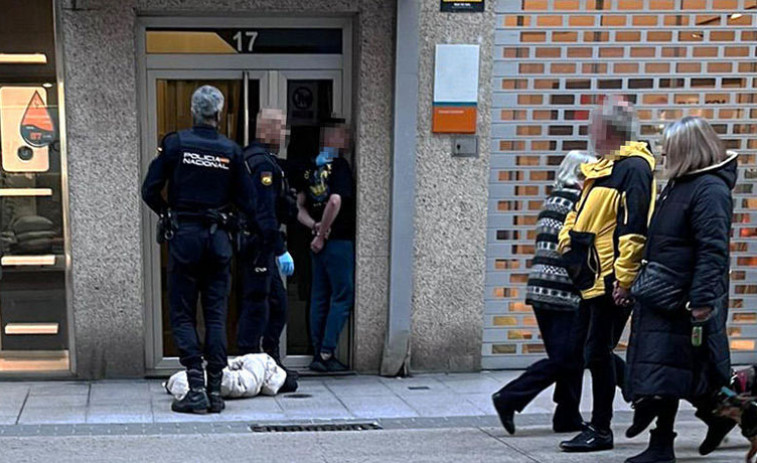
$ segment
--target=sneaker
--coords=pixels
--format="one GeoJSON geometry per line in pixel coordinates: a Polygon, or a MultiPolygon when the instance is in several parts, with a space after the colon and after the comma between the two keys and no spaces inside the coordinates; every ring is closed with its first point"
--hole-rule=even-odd
{"type": "Polygon", "coordinates": [[[501,392],[498,392],[492,395],[492,402],[503,426],[508,433],[508,434],[513,435],[516,430],[514,423],[514,416],[515,410],[508,405],[507,401],[501,392]]]}
{"type": "Polygon", "coordinates": [[[342,363],[333,356],[332,356],[327,359],[323,361],[323,362],[326,367],[327,372],[337,373],[338,372],[343,372],[348,371],[348,367],[342,363]]]}
{"type": "Polygon", "coordinates": [[[318,372],[320,373],[324,373],[328,372],[327,368],[324,362],[319,355],[316,355],[313,359],[308,368],[312,371],[318,372]]]}
{"type": "Polygon", "coordinates": [[[596,429],[591,425],[587,425],[582,432],[570,441],[565,441],[560,444],[560,448],[565,452],[578,453],[584,453],[610,450],[614,448],[613,435],[611,431],[600,431],[596,429]]]}

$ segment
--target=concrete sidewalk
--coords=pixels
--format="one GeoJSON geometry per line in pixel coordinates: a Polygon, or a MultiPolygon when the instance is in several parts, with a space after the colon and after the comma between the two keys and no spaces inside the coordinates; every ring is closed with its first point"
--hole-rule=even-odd
{"type": "MultiPolygon", "coordinates": [[[[502,371],[467,374],[437,374],[421,375],[410,378],[384,378],[376,376],[351,376],[327,378],[302,378],[297,393],[227,401],[227,408],[222,414],[201,416],[176,414],[170,411],[171,396],[166,393],[161,380],[101,381],[89,382],[0,382],[0,425],[200,422],[317,420],[494,416],[490,395],[521,372],[502,371]]],[[[544,393],[525,410],[525,414],[548,414],[552,412],[551,391],[544,393]]],[[[583,405],[588,409],[590,405],[589,383],[587,379],[583,405]]],[[[628,411],[629,407],[618,398],[615,410],[628,411]]]]}
{"type": "MultiPolygon", "coordinates": [[[[558,462],[620,463],[646,448],[646,435],[630,441],[622,436],[631,418],[628,406],[617,399],[615,424],[616,450],[587,455],[560,453],[558,443],[569,436],[551,433],[551,390],[544,393],[516,419],[517,435],[506,436],[491,405],[490,395],[521,372],[485,372],[478,374],[432,374],[403,379],[362,376],[303,379],[297,393],[228,401],[226,411],[219,415],[183,415],[170,412],[171,399],[158,380],[76,382],[0,382],[0,462],[39,462],[198,461],[262,461],[303,463],[316,462],[435,462],[492,462],[513,463],[558,462]],[[307,427],[269,432],[264,426],[358,423],[378,425],[379,430],[336,432],[313,432],[307,427]]],[[[742,462],[748,447],[736,429],[723,450],[703,459],[695,451],[706,430],[695,418],[688,407],[679,416],[677,449],[679,462],[742,462]]],[[[589,381],[586,376],[583,409],[591,407],[589,381]]]]}

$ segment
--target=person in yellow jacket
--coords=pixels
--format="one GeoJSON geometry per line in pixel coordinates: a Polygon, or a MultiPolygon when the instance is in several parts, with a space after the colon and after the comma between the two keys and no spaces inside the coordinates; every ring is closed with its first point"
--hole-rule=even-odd
{"type": "Polygon", "coordinates": [[[649,220],[654,207],[655,184],[653,175],[655,160],[646,143],[632,141],[634,136],[635,114],[630,104],[622,99],[608,98],[592,115],[590,134],[596,153],[601,159],[595,163],[581,165],[586,180],[581,198],[567,218],[559,237],[559,248],[571,278],[580,292],[588,319],[584,327],[587,331],[585,351],[586,366],[591,371],[593,390],[593,416],[590,424],[574,439],[560,443],[565,452],[587,452],[613,449],[614,443],[610,427],[613,411],[613,403],[619,375],[613,354],[631,310],[630,288],[640,267],[649,220]]]}

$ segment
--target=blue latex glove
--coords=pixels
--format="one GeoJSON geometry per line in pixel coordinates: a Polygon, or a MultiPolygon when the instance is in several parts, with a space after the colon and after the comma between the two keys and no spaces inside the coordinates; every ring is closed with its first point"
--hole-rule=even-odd
{"type": "Polygon", "coordinates": [[[277,262],[280,270],[284,276],[292,276],[294,272],[294,262],[292,257],[289,252],[285,252],[285,253],[277,257],[277,262]]]}
{"type": "Polygon", "coordinates": [[[336,148],[324,147],[315,160],[317,167],[321,167],[327,164],[332,162],[335,158],[339,156],[339,152],[336,148]]]}

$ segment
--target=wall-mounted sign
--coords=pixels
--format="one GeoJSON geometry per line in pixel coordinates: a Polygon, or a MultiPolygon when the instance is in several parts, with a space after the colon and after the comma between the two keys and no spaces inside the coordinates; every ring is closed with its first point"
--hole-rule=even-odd
{"type": "Polygon", "coordinates": [[[342,29],[316,28],[259,28],[251,29],[229,28],[200,28],[198,29],[148,29],[146,33],[146,50],[148,54],[313,54],[342,54],[342,29]]]}
{"type": "Polygon", "coordinates": [[[472,0],[468,1],[446,0],[441,0],[441,12],[483,12],[485,8],[485,0],[472,0]]]}
{"type": "Polygon", "coordinates": [[[7,172],[47,172],[50,168],[48,147],[55,139],[56,135],[53,120],[48,110],[46,89],[42,87],[5,86],[0,88],[0,138],[2,138],[2,169],[7,172]]]}
{"type": "Polygon", "coordinates": [[[476,127],[479,77],[479,45],[448,45],[436,45],[436,53],[432,129],[434,133],[457,133],[472,134],[476,132],[476,127]]]}

